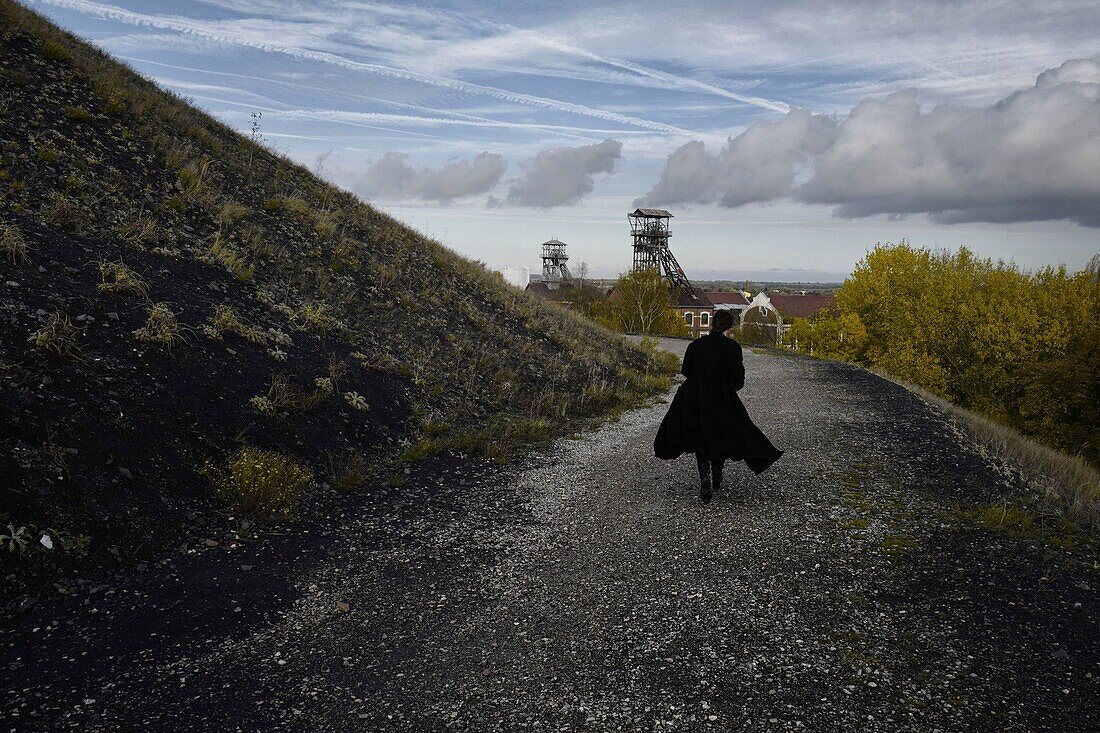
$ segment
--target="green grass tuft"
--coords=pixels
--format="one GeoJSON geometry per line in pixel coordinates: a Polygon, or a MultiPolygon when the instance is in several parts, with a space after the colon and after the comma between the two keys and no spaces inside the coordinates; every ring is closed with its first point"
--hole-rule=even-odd
{"type": "Polygon", "coordinates": [[[31,334],[28,341],[36,348],[59,356],[80,359],[82,355],[82,350],[79,343],[80,331],[66,316],[56,312],[49,316],[47,322],[43,327],[31,334]]]}
{"type": "Polygon", "coordinates": [[[10,264],[23,264],[27,262],[29,249],[19,229],[14,225],[0,223],[0,256],[10,264]]]}
{"type": "Polygon", "coordinates": [[[121,261],[115,262],[102,260],[97,263],[98,270],[101,277],[101,282],[97,287],[100,291],[116,294],[133,294],[146,299],[149,293],[148,285],[140,276],[121,261]]]}
{"type": "Polygon", "coordinates": [[[133,332],[135,337],[142,341],[160,345],[170,350],[185,340],[183,328],[179,323],[168,303],[161,302],[150,304],[145,325],[133,332]]]}

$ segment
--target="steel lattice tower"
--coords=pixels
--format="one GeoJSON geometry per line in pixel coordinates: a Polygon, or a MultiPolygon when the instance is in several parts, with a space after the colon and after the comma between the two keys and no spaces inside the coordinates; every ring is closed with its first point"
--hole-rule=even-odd
{"type": "Polygon", "coordinates": [[[640,208],[628,215],[633,239],[634,259],[633,270],[654,270],[665,277],[672,288],[678,288],[682,292],[694,294],[694,289],[669,247],[671,213],[665,210],[640,208]]]}
{"type": "Polygon", "coordinates": [[[567,245],[555,238],[543,243],[542,248],[543,272],[543,281],[550,284],[572,283],[572,277],[567,267],[566,263],[569,258],[565,250],[567,245]]]}

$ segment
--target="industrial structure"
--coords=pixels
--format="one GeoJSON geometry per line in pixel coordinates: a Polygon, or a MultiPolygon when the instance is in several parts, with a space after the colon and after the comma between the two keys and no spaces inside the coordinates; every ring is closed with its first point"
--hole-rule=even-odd
{"type": "MultiPolygon", "coordinates": [[[[813,317],[823,309],[836,314],[835,299],[830,295],[796,295],[757,293],[754,298],[747,290],[704,291],[692,284],[669,247],[671,212],[661,209],[639,208],[628,214],[633,248],[633,271],[654,271],[669,285],[672,307],[679,315],[691,336],[697,337],[709,332],[715,313],[720,310],[733,311],[735,325],[740,328],[751,327],[754,338],[773,343],[778,342],[796,319],[813,317]]],[[[605,298],[613,300],[620,297],[615,288],[606,293],[585,279],[583,266],[580,279],[574,278],[567,266],[566,244],[555,238],[541,244],[543,267],[541,279],[531,280],[527,268],[505,268],[505,278],[538,298],[566,304],[587,313],[586,307],[605,298]]]]}
{"type": "Polygon", "coordinates": [[[556,289],[562,285],[572,283],[573,279],[566,264],[569,258],[566,252],[566,243],[554,238],[542,244],[543,275],[542,280],[549,289],[556,289]]]}
{"type": "Polygon", "coordinates": [[[671,214],[668,210],[640,208],[628,215],[632,234],[634,255],[633,270],[654,270],[668,282],[674,299],[673,306],[684,320],[693,336],[699,336],[703,327],[709,327],[709,320],[714,307],[705,294],[693,286],[669,248],[671,214]]]}
{"type": "Polygon", "coordinates": [[[654,270],[663,275],[671,287],[690,293],[694,290],[684,271],[675,258],[669,247],[671,213],[666,210],[639,208],[628,215],[632,233],[634,254],[633,270],[654,270]]]}

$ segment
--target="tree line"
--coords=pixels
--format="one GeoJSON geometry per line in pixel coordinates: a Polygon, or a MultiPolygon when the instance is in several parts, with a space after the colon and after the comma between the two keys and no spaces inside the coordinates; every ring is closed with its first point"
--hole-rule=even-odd
{"type": "Polygon", "coordinates": [[[1025,271],[1011,263],[978,258],[965,247],[953,253],[916,247],[904,242],[875,246],[858,264],[836,295],[839,314],[822,311],[815,318],[796,320],[783,336],[788,346],[820,356],[843,359],[874,368],[923,387],[963,407],[987,415],[1049,445],[1100,466],[1100,254],[1083,271],[1071,272],[1064,266],[1025,271]]]}

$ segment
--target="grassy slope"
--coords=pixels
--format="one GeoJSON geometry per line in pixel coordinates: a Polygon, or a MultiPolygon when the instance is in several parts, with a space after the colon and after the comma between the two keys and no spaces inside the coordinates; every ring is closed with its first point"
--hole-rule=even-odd
{"type": "Polygon", "coordinates": [[[91,552],[125,553],[201,506],[218,506],[198,469],[244,443],[279,451],[311,466],[320,481],[334,482],[353,453],[373,464],[404,449],[407,459],[448,448],[505,459],[523,445],[572,430],[577,420],[610,414],[668,385],[670,364],[575,315],[509,288],[500,277],[316,178],[309,171],[255,144],[10,0],[0,0],[0,284],[0,317],[0,523],[54,528],[68,541],[90,539],[91,552]],[[154,303],[164,303],[181,328],[174,344],[140,339],[154,303]],[[115,292],[102,288],[101,262],[123,263],[149,291],[115,292]],[[69,354],[27,342],[55,318],[68,319],[69,354]],[[371,409],[356,409],[353,394],[371,409]]]}

